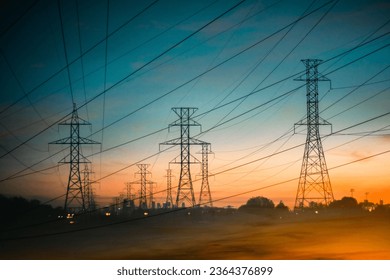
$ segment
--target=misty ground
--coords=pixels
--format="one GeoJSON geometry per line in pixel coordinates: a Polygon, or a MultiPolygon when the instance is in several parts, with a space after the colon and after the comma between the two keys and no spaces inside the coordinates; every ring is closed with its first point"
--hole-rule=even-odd
{"type": "Polygon", "coordinates": [[[231,212],[201,214],[194,211],[187,210],[143,219],[129,220],[129,218],[118,217],[83,219],[76,220],[76,224],[69,224],[68,220],[15,230],[5,229],[0,232],[0,259],[159,259],[338,259],[390,259],[390,213],[375,214],[371,213],[306,213],[297,215],[292,213],[271,216],[245,213],[235,211],[231,212]],[[87,226],[90,230],[84,230],[87,226]]]}

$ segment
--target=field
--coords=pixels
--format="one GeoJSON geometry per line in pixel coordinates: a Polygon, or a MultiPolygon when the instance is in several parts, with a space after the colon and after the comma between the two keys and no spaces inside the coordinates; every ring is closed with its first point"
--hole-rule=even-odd
{"type": "Polygon", "coordinates": [[[381,214],[361,213],[357,214],[315,213],[275,215],[271,216],[257,215],[237,212],[205,214],[185,210],[174,213],[130,221],[128,219],[111,217],[105,220],[93,221],[76,220],[76,224],[60,223],[50,224],[22,230],[2,232],[0,244],[0,259],[7,259],[137,259],[275,259],[279,260],[290,259],[334,259],[338,260],[351,259],[390,259],[390,215],[381,214]],[[40,236],[33,238],[22,238],[35,235],[40,236]],[[84,230],[86,226],[94,229],[84,230]]]}

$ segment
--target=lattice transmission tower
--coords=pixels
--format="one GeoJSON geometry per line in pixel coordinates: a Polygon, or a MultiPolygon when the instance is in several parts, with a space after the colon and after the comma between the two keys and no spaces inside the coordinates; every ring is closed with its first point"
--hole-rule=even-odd
{"type": "Polygon", "coordinates": [[[139,184],[140,186],[139,208],[144,209],[146,209],[152,205],[153,199],[153,188],[152,188],[155,183],[147,179],[148,178],[146,177],[152,173],[146,169],[149,167],[149,164],[137,164],[139,171],[135,174],[140,176],[139,180],[127,183],[127,186],[130,187],[134,184],[139,184]],[[149,200],[148,199],[147,190],[147,186],[149,185],[150,187],[149,200]],[[149,205],[147,201],[150,201],[149,205]]]}
{"type": "Polygon", "coordinates": [[[135,198],[135,194],[132,193],[133,189],[131,185],[131,182],[127,182],[126,184],[125,182],[125,188],[126,192],[125,199],[131,201],[129,200],[134,200],[135,198]]]}
{"type": "Polygon", "coordinates": [[[81,171],[83,175],[83,180],[82,178],[83,186],[83,191],[85,207],[85,210],[89,212],[94,211],[96,208],[95,197],[94,192],[90,178],[90,174],[93,174],[92,170],[88,169],[88,164],[85,164],[85,168],[81,171]]]}
{"type": "Polygon", "coordinates": [[[206,206],[213,207],[213,203],[212,201],[210,188],[208,179],[209,175],[208,170],[208,155],[212,153],[210,148],[211,144],[206,142],[201,145],[202,146],[202,150],[201,152],[202,156],[201,167],[201,172],[202,180],[200,193],[199,198],[199,205],[202,206],[206,206]]]}
{"type": "Polygon", "coordinates": [[[174,207],[173,199],[172,194],[172,177],[173,177],[172,173],[172,169],[168,168],[170,169],[165,170],[167,171],[167,175],[165,176],[167,179],[167,193],[165,205],[167,205],[164,207],[169,208],[174,207]]]}
{"type": "Polygon", "coordinates": [[[305,147],[296,197],[294,209],[299,209],[307,206],[316,205],[327,205],[334,200],[333,194],[320,135],[319,128],[320,125],[330,125],[330,123],[324,120],[319,117],[318,86],[318,81],[328,81],[330,80],[318,73],[318,66],[321,60],[315,59],[306,59],[301,61],[305,64],[306,70],[305,76],[294,80],[306,82],[307,100],[307,114],[306,121],[299,122],[295,125],[307,125],[307,134],[305,147]]]}
{"type": "Polygon", "coordinates": [[[83,182],[80,175],[80,163],[90,163],[81,153],[81,145],[88,144],[100,144],[99,142],[86,138],[80,136],[80,126],[85,125],[91,125],[90,123],[78,117],[77,108],[75,103],[73,103],[73,110],[70,118],[58,124],[69,126],[70,130],[70,136],[56,141],[51,142],[48,144],[64,144],[69,145],[70,150],[68,160],[67,156],[58,163],[69,163],[70,167],[64,209],[65,213],[77,213],[86,211],[85,203],[85,199],[83,187],[83,182]]]}
{"type": "Polygon", "coordinates": [[[177,158],[169,163],[180,164],[181,168],[176,199],[176,205],[179,207],[188,202],[192,207],[196,205],[190,167],[194,163],[198,164],[201,162],[191,155],[190,150],[191,145],[200,145],[205,142],[190,137],[190,128],[194,126],[199,126],[201,125],[191,118],[197,109],[198,108],[188,107],[174,107],[173,110],[179,118],[179,119],[169,125],[169,127],[176,126],[180,127],[180,137],[159,144],[162,145],[180,145],[180,160],[177,158]]]}

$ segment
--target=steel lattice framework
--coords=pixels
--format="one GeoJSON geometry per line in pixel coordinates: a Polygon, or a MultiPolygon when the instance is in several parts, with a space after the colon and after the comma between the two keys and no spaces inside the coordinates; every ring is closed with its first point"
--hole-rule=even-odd
{"type": "Polygon", "coordinates": [[[176,126],[180,127],[180,137],[175,139],[160,143],[160,145],[180,145],[180,161],[177,158],[169,163],[180,164],[181,168],[178,187],[176,199],[176,205],[179,206],[184,203],[189,203],[192,207],[195,206],[195,199],[192,180],[191,175],[190,166],[195,163],[198,164],[201,162],[192,156],[190,152],[190,145],[200,145],[205,142],[190,137],[190,127],[195,126],[200,126],[200,124],[193,120],[192,116],[198,108],[188,107],[175,107],[171,109],[178,115],[179,119],[169,125],[169,127],[176,126]]]}
{"type": "Polygon", "coordinates": [[[125,195],[127,201],[133,200],[135,199],[135,195],[132,192],[133,189],[131,185],[132,184],[131,182],[127,182],[126,184],[125,182],[126,197],[125,195]]]}
{"type": "Polygon", "coordinates": [[[90,179],[90,174],[94,173],[88,168],[88,164],[85,164],[84,170],[82,170],[83,178],[83,191],[85,207],[86,211],[92,211],[96,209],[96,205],[94,197],[94,192],[92,187],[92,183],[90,179]]]}
{"type": "Polygon", "coordinates": [[[307,134],[305,147],[296,197],[294,209],[299,209],[307,206],[316,205],[327,205],[334,199],[329,176],[319,130],[319,125],[329,125],[331,124],[319,117],[318,86],[318,81],[330,81],[325,77],[318,74],[318,66],[321,60],[315,59],[306,59],[301,61],[306,65],[306,72],[305,76],[294,80],[306,82],[307,98],[307,114],[306,121],[301,121],[295,125],[307,125],[307,134]]]}
{"type": "Polygon", "coordinates": [[[167,179],[167,189],[166,204],[166,208],[169,208],[174,206],[173,202],[172,191],[172,171],[170,168],[165,171],[167,171],[167,175],[165,176],[167,179]]]}
{"type": "Polygon", "coordinates": [[[58,124],[69,126],[70,130],[70,136],[56,141],[51,142],[48,144],[66,144],[70,146],[69,159],[66,157],[58,163],[69,163],[70,167],[67,189],[64,207],[64,211],[67,213],[74,213],[83,212],[86,210],[85,203],[85,197],[83,193],[83,183],[80,176],[80,163],[90,163],[81,153],[80,146],[84,144],[100,144],[100,143],[80,136],[80,125],[91,125],[90,123],[78,117],[76,104],[74,102],[72,114],[70,118],[58,124]]]}
{"type": "Polygon", "coordinates": [[[130,187],[131,189],[131,185],[135,184],[139,184],[140,186],[140,195],[139,208],[145,209],[149,206],[151,206],[153,199],[153,191],[151,188],[150,195],[150,202],[148,206],[147,191],[147,185],[153,186],[156,183],[149,180],[147,180],[147,176],[151,174],[152,173],[146,169],[149,167],[149,164],[136,164],[139,169],[139,171],[135,174],[140,176],[140,180],[127,183],[128,190],[130,187]]]}
{"type": "Polygon", "coordinates": [[[209,177],[208,170],[208,156],[211,152],[210,148],[211,144],[209,143],[203,143],[202,146],[202,154],[201,171],[202,181],[199,199],[199,205],[201,206],[203,205],[211,207],[213,206],[210,189],[208,178],[209,177]]]}

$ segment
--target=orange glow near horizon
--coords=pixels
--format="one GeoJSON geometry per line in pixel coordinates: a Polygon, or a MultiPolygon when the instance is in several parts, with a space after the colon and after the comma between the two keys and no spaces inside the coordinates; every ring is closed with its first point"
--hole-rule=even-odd
{"type": "MultiPolygon", "coordinates": [[[[82,153],[91,163],[97,204],[107,205],[124,192],[126,182],[137,181],[137,163],[150,164],[151,180],[158,184],[154,191],[156,202],[164,203],[166,192],[166,168],[172,167],[174,193],[178,183],[181,165],[172,163],[180,154],[178,147],[162,151],[160,143],[180,138],[180,127],[170,125],[180,120],[171,108],[186,107],[195,108],[191,120],[200,125],[191,126],[190,137],[212,144],[209,159],[209,183],[215,206],[241,206],[251,197],[262,196],[272,199],[276,205],[281,200],[292,209],[294,205],[307,130],[302,123],[307,112],[305,80],[298,79],[306,70],[300,60],[312,57],[323,61],[318,66],[318,72],[332,82],[319,82],[319,116],[333,125],[319,127],[335,200],[352,194],[357,200],[390,203],[389,144],[390,102],[387,34],[382,29],[388,17],[389,6],[379,1],[356,1],[352,4],[341,1],[333,6],[328,2],[312,6],[311,0],[296,6],[290,1],[281,1],[264,8],[262,1],[254,5],[245,1],[236,6],[228,0],[206,5],[204,1],[174,1],[169,5],[157,1],[148,7],[141,1],[122,1],[114,4],[108,14],[106,5],[79,5],[64,5],[62,22],[56,5],[30,11],[10,2],[10,13],[33,14],[29,20],[23,19],[9,30],[0,47],[3,53],[0,63],[1,77],[0,124],[2,128],[0,135],[1,159],[0,193],[11,196],[18,195],[45,201],[65,194],[69,175],[69,165],[55,166],[68,157],[70,140],[63,145],[47,145],[59,139],[69,139],[69,126],[57,125],[69,118],[75,103],[78,116],[92,125],[80,125],[80,136],[101,143],[101,150],[94,145],[82,145],[82,153]],[[124,11],[142,11],[135,22],[124,11]],[[372,34],[372,41],[358,43],[368,34],[372,34]],[[306,5],[309,12],[303,18],[301,8],[306,5]],[[106,26],[100,15],[108,15],[106,26]],[[76,20],[75,13],[80,14],[82,24],[76,20]]],[[[191,171],[196,201],[198,201],[201,180],[199,164],[192,164],[191,171]]],[[[200,145],[191,145],[191,155],[200,160],[200,145]]],[[[6,19],[0,19],[0,26],[10,26],[6,19]]],[[[134,194],[138,197],[139,185],[134,185],[134,194]]],[[[63,205],[61,198],[52,203],[63,205]]]]}

